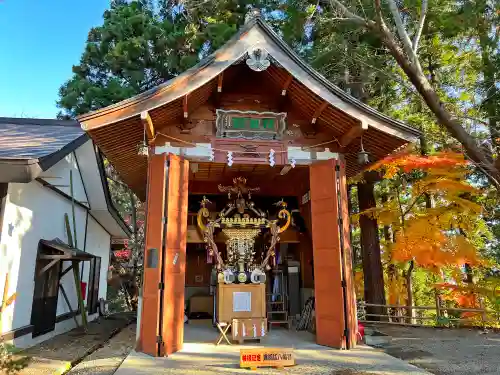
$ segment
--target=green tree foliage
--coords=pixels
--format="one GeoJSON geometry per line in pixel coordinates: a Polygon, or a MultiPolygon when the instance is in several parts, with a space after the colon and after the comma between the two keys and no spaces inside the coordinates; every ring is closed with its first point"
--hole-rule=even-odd
{"type": "Polygon", "coordinates": [[[186,2],[168,1],[113,1],[109,10],[104,12],[102,25],[91,29],[79,64],[73,67],[73,76],[60,88],[58,106],[62,109],[58,117],[72,117],[110,105],[157,86],[176,76],[194,65],[207,55],[224,44],[238,29],[244,23],[245,15],[251,5],[259,7],[270,19],[279,18],[283,24],[282,12],[277,11],[278,1],[257,3],[246,0],[230,1],[199,1],[191,0],[186,2]]]}

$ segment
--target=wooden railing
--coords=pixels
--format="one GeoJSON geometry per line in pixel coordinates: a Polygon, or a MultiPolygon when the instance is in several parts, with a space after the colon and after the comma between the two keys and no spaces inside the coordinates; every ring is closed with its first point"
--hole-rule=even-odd
{"type": "Polygon", "coordinates": [[[463,326],[500,327],[500,311],[495,311],[486,309],[464,308],[441,307],[433,306],[412,306],[371,304],[362,302],[358,302],[358,320],[361,322],[382,322],[388,324],[418,326],[463,326]],[[382,310],[381,313],[366,312],[368,307],[371,310],[382,310]],[[462,313],[472,313],[467,317],[463,317],[462,313]]]}

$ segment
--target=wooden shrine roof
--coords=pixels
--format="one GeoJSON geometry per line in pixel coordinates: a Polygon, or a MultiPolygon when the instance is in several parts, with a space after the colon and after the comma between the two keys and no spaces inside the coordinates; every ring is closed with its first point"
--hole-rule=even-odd
{"type": "MultiPolygon", "coordinates": [[[[338,143],[336,150],[345,154],[348,176],[353,175],[360,170],[356,160],[359,143],[351,141],[359,136],[358,128],[366,129],[363,134],[363,146],[377,160],[406,144],[414,141],[421,135],[418,131],[377,111],[354,98],[330,82],[306,64],[261,18],[257,17],[249,22],[221,48],[192,68],[177,77],[139,95],[99,110],[80,116],[79,121],[128,185],[144,200],[145,195],[147,168],[147,158],[137,155],[137,145],[143,140],[145,128],[140,114],[148,113],[153,129],[148,129],[149,133],[182,123],[184,111],[188,108],[190,114],[215,96],[219,87],[224,90],[221,82],[239,81],[242,77],[240,66],[253,73],[244,63],[248,51],[257,48],[264,49],[270,55],[271,65],[264,71],[258,73],[266,86],[264,91],[275,91],[278,98],[285,90],[287,99],[306,118],[317,118],[316,124],[328,130],[338,143]],[[350,141],[342,145],[344,139],[350,141]]],[[[207,136],[205,142],[210,142],[207,136]]]]}

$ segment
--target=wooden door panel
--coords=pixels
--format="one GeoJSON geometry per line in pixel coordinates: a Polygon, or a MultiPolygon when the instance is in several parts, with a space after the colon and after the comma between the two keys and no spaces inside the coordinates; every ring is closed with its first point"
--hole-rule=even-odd
{"type": "Polygon", "coordinates": [[[166,253],[164,267],[164,281],[165,287],[163,297],[163,303],[164,309],[163,313],[162,334],[166,356],[182,349],[184,322],[184,300],[186,257],[187,218],[188,208],[188,192],[189,162],[175,155],[169,154],[169,190],[167,204],[167,224],[166,253]]]}
{"type": "Polygon", "coordinates": [[[163,245],[164,225],[162,220],[165,210],[165,205],[167,173],[166,154],[160,155],[152,155],[149,160],[148,171],[147,209],[145,249],[145,257],[143,279],[143,294],[140,329],[139,350],[150,355],[155,356],[161,354],[157,338],[159,334],[160,298],[159,284],[161,280],[162,265],[163,259],[162,249],[163,245]]]}
{"type": "Polygon", "coordinates": [[[342,348],[344,344],[343,335],[344,328],[343,297],[341,284],[340,247],[338,220],[337,189],[335,174],[335,159],[312,164],[310,168],[310,187],[313,251],[314,257],[316,328],[316,340],[318,344],[338,348],[342,348]]]}
{"type": "Polygon", "coordinates": [[[348,202],[346,170],[346,165],[345,160],[342,156],[338,161],[340,167],[339,172],[340,184],[339,182],[341,199],[340,206],[342,221],[342,230],[341,235],[343,239],[344,257],[344,268],[347,296],[346,301],[347,319],[349,328],[349,339],[350,347],[356,346],[357,316],[356,299],[354,283],[354,278],[352,266],[352,250],[350,242],[350,219],[349,215],[348,202]]]}

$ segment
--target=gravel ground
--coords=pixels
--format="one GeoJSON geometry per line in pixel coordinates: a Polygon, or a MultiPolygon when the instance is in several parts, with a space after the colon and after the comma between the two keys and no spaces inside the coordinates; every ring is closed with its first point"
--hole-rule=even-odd
{"type": "Polygon", "coordinates": [[[393,337],[391,345],[383,349],[385,352],[437,375],[500,375],[500,333],[491,332],[483,333],[479,330],[459,329],[443,329],[378,325],[376,329],[393,337]]]}
{"type": "Polygon", "coordinates": [[[104,346],[88,356],[66,374],[71,375],[88,375],[92,374],[107,375],[113,374],[133,348],[135,344],[136,334],[135,336],[136,328],[135,323],[125,328],[115,336],[108,341],[104,346]]]}

